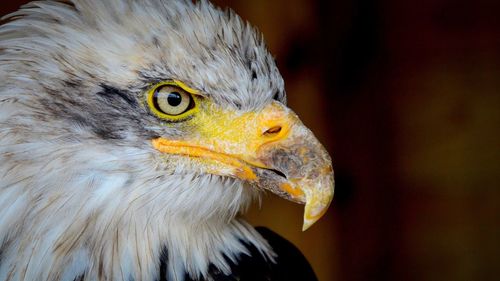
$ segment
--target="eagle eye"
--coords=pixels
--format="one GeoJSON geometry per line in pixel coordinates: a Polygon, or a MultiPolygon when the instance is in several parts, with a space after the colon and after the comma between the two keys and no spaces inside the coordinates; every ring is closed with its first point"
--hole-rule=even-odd
{"type": "Polygon", "coordinates": [[[156,86],[148,93],[148,104],[151,110],[157,117],[168,120],[174,121],[179,120],[191,114],[196,105],[195,104],[192,94],[174,82],[168,82],[156,86]]]}

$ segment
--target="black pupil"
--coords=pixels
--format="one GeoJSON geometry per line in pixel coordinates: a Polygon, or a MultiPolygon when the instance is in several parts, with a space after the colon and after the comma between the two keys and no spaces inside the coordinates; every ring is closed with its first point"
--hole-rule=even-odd
{"type": "Polygon", "coordinates": [[[182,96],[177,92],[170,92],[167,98],[168,104],[174,107],[178,106],[182,101],[182,96]]]}

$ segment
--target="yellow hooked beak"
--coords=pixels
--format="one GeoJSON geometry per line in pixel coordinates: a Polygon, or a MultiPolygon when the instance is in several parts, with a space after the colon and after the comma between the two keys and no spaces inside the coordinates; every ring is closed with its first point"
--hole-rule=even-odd
{"type": "Polygon", "coordinates": [[[187,156],[200,163],[206,172],[218,175],[235,177],[249,182],[255,186],[269,190],[287,199],[305,204],[303,231],[307,229],[319,219],[326,211],[333,197],[334,183],[331,159],[324,148],[309,130],[303,125],[295,114],[290,109],[278,102],[273,102],[258,112],[248,112],[244,113],[222,108],[212,103],[201,110],[189,121],[196,133],[187,140],[159,138],[152,140],[153,145],[159,152],[187,156]]]}

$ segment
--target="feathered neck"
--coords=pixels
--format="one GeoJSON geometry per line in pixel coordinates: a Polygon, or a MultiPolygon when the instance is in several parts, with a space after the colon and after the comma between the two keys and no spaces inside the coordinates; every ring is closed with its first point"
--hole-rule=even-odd
{"type": "MultiPolygon", "coordinates": [[[[252,200],[255,191],[238,181],[206,175],[165,175],[160,169],[151,169],[152,158],[139,150],[121,150],[118,156],[109,150],[86,147],[61,147],[57,150],[50,150],[50,144],[45,144],[46,153],[39,149],[32,150],[30,166],[1,165],[5,175],[3,185],[11,187],[0,189],[0,251],[2,255],[0,267],[0,280],[74,280],[82,275],[84,280],[156,280],[159,276],[159,263],[162,253],[168,259],[167,270],[168,280],[183,280],[186,274],[193,278],[207,277],[209,266],[213,265],[225,274],[231,273],[227,258],[233,261],[247,251],[244,243],[252,244],[266,257],[273,260],[273,253],[266,241],[249,225],[238,217],[238,213],[252,200]],[[52,160],[48,163],[42,159],[48,159],[49,153],[52,160]]],[[[11,151],[26,151],[30,143],[10,147],[11,151]]],[[[13,153],[14,157],[22,157],[22,153],[13,153]]]]}

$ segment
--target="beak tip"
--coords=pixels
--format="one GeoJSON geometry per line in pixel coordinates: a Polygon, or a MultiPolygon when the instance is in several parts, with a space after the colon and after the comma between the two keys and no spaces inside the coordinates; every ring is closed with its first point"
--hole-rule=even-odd
{"type": "Polygon", "coordinates": [[[308,229],[315,223],[325,214],[329,207],[333,198],[333,183],[331,188],[328,192],[312,194],[311,193],[307,194],[306,192],[306,202],[304,210],[304,217],[302,230],[304,231],[308,229]]]}
{"type": "Polygon", "coordinates": [[[322,209],[320,214],[312,216],[310,210],[308,213],[307,209],[307,205],[306,208],[304,215],[304,219],[303,222],[302,231],[306,231],[307,230],[313,225],[325,214],[327,209],[328,209],[328,206],[322,209]]]}
{"type": "Polygon", "coordinates": [[[302,225],[302,230],[303,232],[309,229],[315,222],[316,221],[312,221],[310,220],[304,219],[303,226],[302,225]]]}

